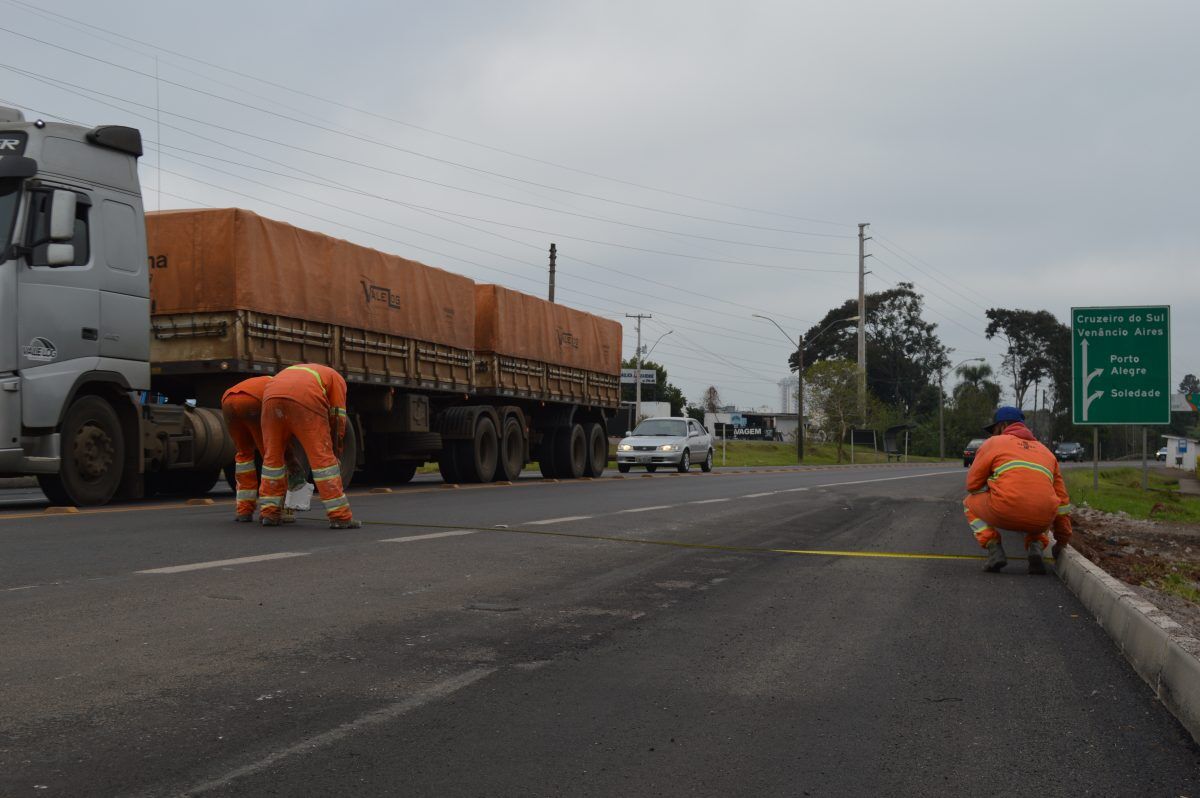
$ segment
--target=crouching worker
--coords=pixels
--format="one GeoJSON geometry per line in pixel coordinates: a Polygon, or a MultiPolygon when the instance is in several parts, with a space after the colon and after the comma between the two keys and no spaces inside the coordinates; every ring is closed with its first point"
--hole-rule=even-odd
{"type": "MultiPolygon", "coordinates": [[[[222,397],[221,406],[228,431],[236,447],[235,462],[235,480],[237,495],[235,521],[251,523],[257,503],[259,482],[256,467],[256,453],[266,457],[261,421],[264,392],[272,377],[267,376],[248,378],[228,389],[222,397]]],[[[305,477],[289,446],[285,451],[288,488],[293,490],[305,484],[305,477]]],[[[293,512],[285,510],[281,520],[286,523],[295,521],[293,512]]]]}
{"type": "Polygon", "coordinates": [[[264,526],[279,525],[286,490],[284,454],[290,441],[295,436],[307,455],[319,495],[324,505],[332,529],[361,528],[361,522],[353,520],[348,500],[344,494],[339,466],[348,420],[346,410],[347,385],[341,375],[327,366],[316,364],[299,364],[287,368],[273,378],[264,391],[262,426],[265,448],[262,472],[261,495],[261,521],[264,526]]]}
{"type": "Polygon", "coordinates": [[[1071,537],[1070,500],[1055,456],[1037,440],[1025,425],[1023,413],[1016,407],[999,407],[985,431],[991,435],[979,449],[967,476],[968,495],[964,502],[965,514],[977,540],[989,553],[983,570],[996,573],[1007,565],[1007,558],[1001,543],[999,529],[1024,532],[1030,574],[1046,574],[1043,554],[1049,542],[1047,532],[1052,526],[1056,542],[1052,553],[1056,559],[1071,537]]]}

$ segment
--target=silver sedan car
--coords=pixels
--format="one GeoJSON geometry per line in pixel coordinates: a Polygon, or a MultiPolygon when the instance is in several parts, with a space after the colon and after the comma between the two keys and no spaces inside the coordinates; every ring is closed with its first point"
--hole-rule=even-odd
{"type": "Polygon", "coordinates": [[[699,462],[704,473],[711,471],[713,462],[712,437],[702,425],[693,419],[673,417],[645,418],[635,430],[626,434],[617,446],[617,465],[620,473],[628,473],[633,466],[642,466],[652,473],[660,466],[673,466],[681,472],[688,472],[694,462],[699,462]]]}

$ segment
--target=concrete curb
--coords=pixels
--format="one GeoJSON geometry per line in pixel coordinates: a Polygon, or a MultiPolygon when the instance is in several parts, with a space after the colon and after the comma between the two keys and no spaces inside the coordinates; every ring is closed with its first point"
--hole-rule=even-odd
{"type": "Polygon", "coordinates": [[[1200,744],[1200,641],[1183,633],[1181,626],[1152,604],[1144,600],[1131,588],[1110,575],[1068,546],[1058,561],[1057,572],[1061,580],[1075,593],[1105,631],[1109,634],[1135,670],[1196,741],[1200,744]]]}

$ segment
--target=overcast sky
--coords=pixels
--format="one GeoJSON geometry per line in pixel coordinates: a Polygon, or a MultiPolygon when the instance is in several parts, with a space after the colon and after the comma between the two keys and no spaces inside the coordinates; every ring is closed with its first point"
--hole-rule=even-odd
{"type": "Polygon", "coordinates": [[[755,312],[773,316],[793,337],[857,291],[857,222],[870,222],[868,291],[914,281],[955,360],[983,356],[999,369],[1001,346],[984,338],[984,307],[1048,308],[1066,323],[1071,305],[1172,304],[1173,389],[1185,372],[1200,373],[1200,278],[1197,274],[1200,117],[1200,4],[1193,2],[730,2],[207,2],[201,4],[0,0],[0,101],[41,117],[138,126],[148,143],[141,171],[147,207],[238,206],[464,274],[545,296],[547,247],[558,243],[558,301],[623,321],[627,357],[636,347],[628,312],[654,314],[642,329],[647,345],[672,329],[652,353],[693,403],[714,383],[727,403],[777,407],[790,344],[755,312]]]}

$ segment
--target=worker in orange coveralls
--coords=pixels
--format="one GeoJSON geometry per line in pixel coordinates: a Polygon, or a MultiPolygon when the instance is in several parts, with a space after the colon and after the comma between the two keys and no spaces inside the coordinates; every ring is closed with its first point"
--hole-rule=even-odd
{"type": "MultiPolygon", "coordinates": [[[[221,404],[228,431],[236,447],[235,462],[235,480],[237,496],[235,521],[252,522],[258,495],[258,480],[255,461],[256,453],[265,455],[261,423],[262,402],[265,389],[272,378],[267,375],[247,379],[228,389],[222,397],[221,404]]],[[[304,476],[289,446],[285,454],[289,489],[294,489],[305,483],[304,476]]],[[[285,509],[281,518],[284,523],[295,522],[294,513],[285,509]]]]}
{"type": "Polygon", "coordinates": [[[261,490],[261,523],[265,526],[279,525],[286,487],[284,454],[289,442],[294,435],[307,454],[317,488],[332,529],[360,528],[361,522],[353,520],[348,500],[343,491],[339,463],[348,421],[346,409],[347,384],[340,374],[327,366],[316,364],[299,364],[288,367],[275,376],[264,391],[262,426],[265,446],[261,490]]]}
{"type": "Polygon", "coordinates": [[[1057,558],[1071,537],[1070,500],[1055,456],[1037,440],[1025,425],[1023,413],[1017,407],[999,407],[985,431],[991,435],[980,448],[968,473],[966,484],[968,495],[964,502],[965,514],[977,540],[989,553],[983,570],[996,573],[1008,564],[1000,538],[999,529],[1024,532],[1030,574],[1046,574],[1043,553],[1049,542],[1047,531],[1052,525],[1056,541],[1052,554],[1057,558]]]}

